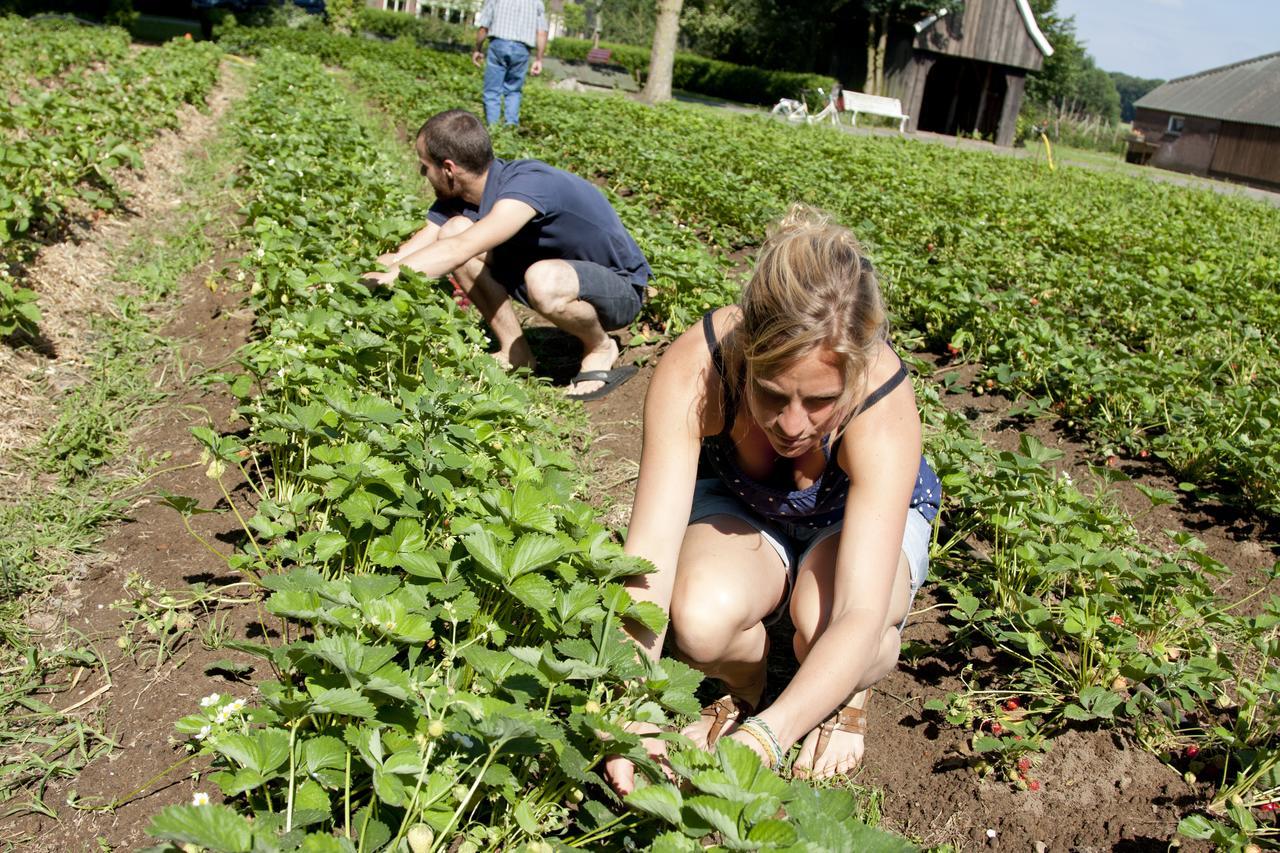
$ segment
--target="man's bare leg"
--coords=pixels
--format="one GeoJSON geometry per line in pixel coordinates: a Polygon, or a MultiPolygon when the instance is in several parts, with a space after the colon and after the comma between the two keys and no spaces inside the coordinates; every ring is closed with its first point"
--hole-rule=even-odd
{"type": "MultiPolygon", "coordinates": [[[[530,266],[526,273],[526,284],[529,295],[530,307],[549,320],[558,328],[575,337],[582,343],[583,351],[580,372],[611,369],[619,356],[618,344],[604,331],[594,306],[578,298],[579,288],[577,273],[567,262],[556,260],[545,260],[530,266]]],[[[602,387],[603,382],[592,380],[573,384],[566,392],[570,397],[585,394],[602,387]]]]}
{"type": "Polygon", "coordinates": [[[534,370],[536,362],[507,292],[489,273],[487,267],[477,258],[454,271],[454,276],[462,290],[475,305],[497,340],[499,351],[494,357],[512,367],[527,367],[534,370]]]}
{"type": "MultiPolygon", "coordinates": [[[[477,308],[497,340],[499,348],[496,358],[511,367],[527,367],[532,369],[537,365],[506,290],[488,273],[487,253],[471,260],[454,271],[453,275],[459,286],[477,308]]],[[[447,221],[441,228],[440,238],[455,236],[474,224],[460,215],[447,221]]]]}

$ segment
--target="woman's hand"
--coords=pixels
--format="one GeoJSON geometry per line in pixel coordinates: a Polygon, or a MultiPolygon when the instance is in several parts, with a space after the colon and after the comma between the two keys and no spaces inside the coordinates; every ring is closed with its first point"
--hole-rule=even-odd
{"type": "MultiPolygon", "coordinates": [[[[624,797],[635,789],[635,764],[623,756],[613,755],[605,759],[605,777],[618,794],[624,797]]],[[[658,737],[643,737],[642,743],[647,754],[661,766],[668,777],[674,781],[674,774],[667,760],[667,742],[658,737]]],[[[624,727],[629,733],[644,735],[656,735],[662,730],[654,724],[633,722],[624,727]]]]}

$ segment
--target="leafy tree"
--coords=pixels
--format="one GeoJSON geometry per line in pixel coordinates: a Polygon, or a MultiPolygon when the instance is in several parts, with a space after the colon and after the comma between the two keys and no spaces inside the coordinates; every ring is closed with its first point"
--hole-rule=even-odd
{"type": "Polygon", "coordinates": [[[1122,121],[1131,122],[1135,114],[1134,105],[1137,100],[1163,83],[1162,79],[1151,79],[1141,78],[1118,72],[1109,72],[1118,92],[1120,103],[1120,115],[1122,121]]]}
{"type": "Polygon", "coordinates": [[[566,2],[562,10],[565,30],[570,34],[580,37],[586,32],[587,25],[585,8],[581,3],[566,2]]]}
{"type": "MultiPolygon", "coordinates": [[[[586,0],[581,5],[585,20],[585,31],[608,41],[637,45],[650,44],[654,36],[655,20],[658,10],[656,0],[586,0]]],[[[565,4],[567,9],[571,4],[565,4]]]]}
{"type": "Polygon", "coordinates": [[[1074,16],[1060,17],[1055,10],[1056,0],[1032,0],[1031,4],[1041,28],[1054,50],[1053,55],[1046,58],[1042,69],[1028,76],[1026,96],[1030,102],[1043,106],[1054,106],[1061,112],[1092,115],[1111,123],[1120,119],[1120,97],[1110,75],[1098,68],[1077,37],[1074,16]]]}

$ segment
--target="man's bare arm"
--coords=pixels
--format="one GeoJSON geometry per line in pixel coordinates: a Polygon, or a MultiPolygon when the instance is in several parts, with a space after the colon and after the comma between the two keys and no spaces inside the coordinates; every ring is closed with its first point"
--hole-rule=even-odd
{"type": "Polygon", "coordinates": [[[387,272],[370,274],[367,278],[382,284],[391,284],[403,267],[419,272],[428,277],[442,276],[458,268],[473,258],[506,242],[536,215],[536,210],[526,203],[512,199],[501,199],[494,206],[490,213],[465,230],[455,236],[438,239],[389,266],[387,272]]]}
{"type": "Polygon", "coordinates": [[[440,226],[432,222],[428,222],[424,227],[417,232],[394,251],[383,254],[377,259],[380,264],[387,266],[399,263],[402,259],[435,242],[440,234],[440,226]]]}

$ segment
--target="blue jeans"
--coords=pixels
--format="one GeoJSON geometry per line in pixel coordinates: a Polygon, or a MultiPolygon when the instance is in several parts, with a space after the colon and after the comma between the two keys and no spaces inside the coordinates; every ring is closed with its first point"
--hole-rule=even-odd
{"type": "Polygon", "coordinates": [[[504,106],[501,114],[507,123],[518,126],[523,84],[529,64],[529,47],[521,42],[495,38],[490,40],[483,77],[483,100],[487,125],[496,125],[499,120],[500,105],[504,106]]]}

